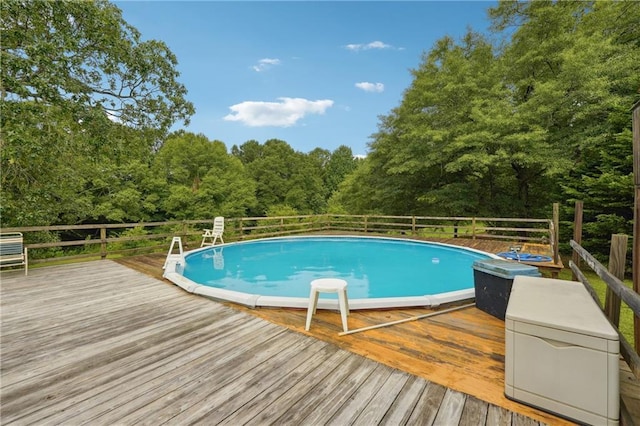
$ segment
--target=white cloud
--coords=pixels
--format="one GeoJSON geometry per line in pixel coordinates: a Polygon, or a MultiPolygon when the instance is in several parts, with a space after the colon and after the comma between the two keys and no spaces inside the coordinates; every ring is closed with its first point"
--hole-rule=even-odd
{"type": "Polygon", "coordinates": [[[382,83],[358,82],[360,83],[355,83],[356,87],[363,90],[367,92],[383,92],[384,90],[384,84],[382,83]]]}
{"type": "Polygon", "coordinates": [[[227,121],[238,121],[250,127],[262,127],[266,126],[285,127],[293,126],[296,122],[304,117],[308,114],[324,114],[327,109],[335,103],[331,100],[319,100],[313,101],[302,98],[296,98],[280,97],[277,102],[247,101],[233,105],[229,107],[232,113],[222,118],[227,121]]]}
{"type": "Polygon", "coordinates": [[[348,50],[355,51],[375,49],[393,49],[394,47],[381,41],[374,41],[367,44],[349,44],[344,47],[348,50]]]}
{"type": "Polygon", "coordinates": [[[106,110],[106,114],[108,119],[113,122],[115,123],[122,124],[122,119],[112,111],[108,110],[106,110]]]}
{"type": "Polygon", "coordinates": [[[252,69],[257,72],[261,72],[266,70],[276,65],[278,65],[282,62],[278,59],[274,58],[263,58],[258,61],[257,65],[252,65],[252,69]]]}

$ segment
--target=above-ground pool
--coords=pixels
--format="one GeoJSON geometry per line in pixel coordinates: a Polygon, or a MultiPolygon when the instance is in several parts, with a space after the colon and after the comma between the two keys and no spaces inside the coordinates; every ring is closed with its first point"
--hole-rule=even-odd
{"type": "MultiPolygon", "coordinates": [[[[273,238],[226,244],[198,249],[185,254],[184,259],[168,263],[164,276],[188,291],[210,297],[250,305],[307,308],[311,281],[320,278],[337,278],[346,280],[350,309],[421,306],[432,306],[474,297],[473,264],[475,260],[496,257],[490,254],[471,249],[441,244],[402,239],[371,237],[318,236],[273,238]]],[[[321,294],[319,308],[337,308],[337,296],[333,294],[321,294]]]]}

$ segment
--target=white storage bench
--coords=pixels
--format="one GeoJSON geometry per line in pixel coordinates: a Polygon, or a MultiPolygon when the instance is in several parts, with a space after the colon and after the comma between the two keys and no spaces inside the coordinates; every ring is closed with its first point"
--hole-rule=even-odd
{"type": "Polygon", "coordinates": [[[506,314],[505,327],[505,395],[509,398],[579,422],[595,425],[617,425],[619,417],[619,339],[617,333],[582,284],[578,282],[523,276],[515,276],[506,314]]]}

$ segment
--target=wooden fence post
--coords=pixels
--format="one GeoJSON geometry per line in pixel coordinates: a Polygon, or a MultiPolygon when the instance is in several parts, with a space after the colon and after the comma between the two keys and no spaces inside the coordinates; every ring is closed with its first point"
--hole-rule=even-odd
{"type": "Polygon", "coordinates": [[[474,216],[472,219],[472,239],[475,240],[476,238],[476,219],[474,216]]]}
{"type": "Polygon", "coordinates": [[[184,243],[185,248],[188,248],[189,244],[187,236],[188,229],[188,225],[185,220],[184,222],[183,220],[181,232],[182,232],[182,237],[181,241],[185,242],[184,243]]]}
{"type": "MultiPolygon", "coordinates": [[[[573,240],[581,246],[582,232],[583,210],[583,201],[576,201],[575,205],[574,218],[574,223],[573,240]]],[[[572,260],[575,265],[579,268],[581,259],[578,253],[574,249],[572,256],[572,260]]],[[[579,281],[575,273],[572,273],[572,281],[579,281]]]]}
{"type": "MultiPolygon", "coordinates": [[[[608,269],[611,273],[619,279],[624,281],[624,275],[625,271],[628,236],[624,234],[613,234],[611,240],[610,253],[608,269]]],[[[604,312],[612,323],[619,328],[620,312],[620,306],[621,302],[619,297],[615,294],[609,286],[607,286],[604,308],[604,312]]]]}
{"type": "Polygon", "coordinates": [[[553,259],[555,264],[559,264],[559,203],[553,203],[553,235],[549,237],[553,238],[553,259]]]}
{"type": "Polygon", "coordinates": [[[106,259],[107,257],[107,244],[106,237],[107,239],[106,232],[106,227],[101,227],[100,230],[101,249],[100,253],[101,259],[106,259]]]}
{"type": "Polygon", "coordinates": [[[416,233],[416,217],[414,216],[412,216],[412,235],[414,236],[418,235],[416,233]]]}
{"type": "MultiPolygon", "coordinates": [[[[633,164],[634,184],[634,215],[632,265],[633,271],[633,291],[640,295],[640,199],[640,101],[633,106],[632,123],[633,164]]],[[[634,314],[634,329],[635,349],[636,353],[640,353],[640,317],[634,314]]]]}
{"type": "Polygon", "coordinates": [[[368,216],[364,216],[364,231],[365,233],[368,232],[368,216]]]}

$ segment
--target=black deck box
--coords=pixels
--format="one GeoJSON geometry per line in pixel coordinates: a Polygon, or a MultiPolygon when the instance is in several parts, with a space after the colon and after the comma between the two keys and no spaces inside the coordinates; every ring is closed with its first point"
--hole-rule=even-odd
{"type": "Polygon", "coordinates": [[[483,311],[499,319],[504,320],[513,282],[515,276],[522,275],[540,277],[541,275],[537,267],[523,264],[517,262],[499,259],[486,259],[482,260],[476,260],[473,265],[476,306],[483,311]]]}

